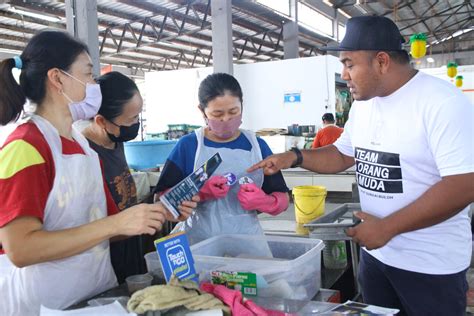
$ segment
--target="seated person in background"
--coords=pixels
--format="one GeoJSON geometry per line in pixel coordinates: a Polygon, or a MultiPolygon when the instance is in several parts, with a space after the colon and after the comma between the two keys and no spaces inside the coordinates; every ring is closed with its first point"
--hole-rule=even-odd
{"type": "Polygon", "coordinates": [[[312,148],[317,148],[332,144],[339,138],[343,131],[343,129],[335,125],[335,119],[332,113],[325,113],[322,117],[323,127],[317,133],[313,143],[312,148]]]}

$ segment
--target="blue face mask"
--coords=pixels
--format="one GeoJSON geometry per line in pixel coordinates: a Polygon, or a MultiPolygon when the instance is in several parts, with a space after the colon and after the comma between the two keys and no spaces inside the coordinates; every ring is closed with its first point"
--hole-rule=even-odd
{"type": "Polygon", "coordinates": [[[92,119],[98,112],[100,108],[102,100],[102,96],[99,84],[95,84],[85,83],[66,72],[62,70],[60,71],[69,76],[82,84],[86,87],[85,98],[81,101],[75,102],[68,96],[63,92],[62,93],[66,98],[69,102],[69,108],[73,121],[92,119]]]}

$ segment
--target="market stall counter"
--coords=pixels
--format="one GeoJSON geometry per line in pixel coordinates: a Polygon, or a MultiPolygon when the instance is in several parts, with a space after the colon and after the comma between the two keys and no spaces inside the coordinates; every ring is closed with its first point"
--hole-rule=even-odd
{"type": "MultiPolygon", "coordinates": [[[[320,313],[330,309],[336,306],[334,303],[322,302],[335,297],[334,293],[337,293],[337,302],[339,302],[340,297],[338,292],[324,289],[332,286],[350,266],[349,265],[343,269],[328,269],[322,268],[321,275],[322,281],[320,281],[323,288],[317,293],[310,298],[300,299],[294,299],[267,297],[253,297],[252,300],[262,307],[273,309],[288,313],[297,313],[303,310],[306,312],[311,310],[320,313]]],[[[266,217],[264,214],[260,215],[260,219],[265,232],[270,238],[274,235],[297,237],[308,240],[308,232],[301,225],[297,225],[294,216],[294,206],[290,204],[290,208],[280,216],[272,217],[266,217]]],[[[97,304],[106,304],[111,302],[111,298],[118,298],[119,302],[125,303],[130,295],[126,283],[119,286],[71,307],[71,309],[75,309],[97,304]]],[[[341,206],[341,204],[335,203],[326,203],[325,208],[327,214],[341,206]]],[[[152,284],[163,284],[164,280],[155,275],[152,284]]],[[[321,262],[321,256],[320,254],[317,261],[321,262]]]]}
{"type": "MultiPolygon", "coordinates": [[[[315,315],[326,312],[339,305],[339,304],[321,301],[310,301],[294,300],[278,298],[266,298],[256,297],[251,299],[259,306],[268,309],[282,312],[289,315],[294,314],[315,315]]],[[[124,283],[112,289],[70,307],[69,310],[83,308],[90,306],[104,305],[109,304],[116,300],[126,308],[126,305],[130,295],[126,284],[124,283]]],[[[154,278],[152,284],[163,284],[165,280],[154,278]]],[[[146,316],[152,314],[154,316],[158,313],[147,313],[146,316]]],[[[161,315],[166,316],[166,313],[161,313],[161,315]]],[[[174,311],[168,311],[171,313],[174,311]]]]}
{"type": "MultiPolygon", "coordinates": [[[[265,284],[265,286],[259,287],[257,292],[248,297],[259,306],[291,314],[299,312],[305,308],[305,313],[311,310],[320,312],[335,306],[330,304],[320,304],[309,301],[317,297],[322,300],[328,300],[338,296],[331,292],[324,291],[324,295],[320,294],[320,272],[321,252],[323,245],[321,240],[304,238],[269,236],[252,237],[241,235],[221,235],[209,239],[191,247],[194,259],[194,264],[201,277],[201,281],[210,282],[209,271],[224,267],[229,271],[258,271],[256,284],[265,284]],[[266,248],[268,255],[261,255],[266,248]]],[[[92,298],[72,307],[77,308],[99,303],[110,303],[110,297],[115,297],[123,302],[128,301],[126,297],[130,289],[122,285],[104,293],[98,297],[92,298]]],[[[153,280],[154,284],[164,283],[152,269],[150,273],[155,276],[153,280]]]]}

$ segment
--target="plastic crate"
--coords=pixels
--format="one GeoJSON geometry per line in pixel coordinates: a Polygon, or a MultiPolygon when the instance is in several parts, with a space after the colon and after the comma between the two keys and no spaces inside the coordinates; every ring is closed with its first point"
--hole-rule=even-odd
{"type": "Polygon", "coordinates": [[[124,143],[124,149],[127,162],[130,168],[137,170],[142,170],[156,167],[165,163],[167,159],[177,142],[176,140],[148,140],[150,141],[132,142],[128,142],[124,143]]]}
{"type": "Polygon", "coordinates": [[[201,128],[203,126],[197,125],[188,125],[187,130],[188,132],[192,132],[197,129],[201,128]]]}
{"type": "Polygon", "coordinates": [[[167,140],[168,138],[168,132],[163,132],[161,133],[147,133],[146,136],[146,140],[167,140]]]}
{"type": "Polygon", "coordinates": [[[189,133],[187,131],[179,130],[171,130],[167,133],[169,141],[170,140],[175,140],[180,138],[189,133]]]}
{"type": "Polygon", "coordinates": [[[250,272],[257,274],[257,296],[262,297],[274,297],[303,300],[311,300],[319,290],[321,285],[321,252],[324,247],[322,240],[292,237],[270,236],[226,235],[219,235],[196,244],[191,247],[197,272],[200,276],[200,281],[210,281],[210,271],[250,272]]]}
{"type": "Polygon", "coordinates": [[[189,125],[187,124],[168,124],[168,127],[169,131],[187,131],[189,125]]]}

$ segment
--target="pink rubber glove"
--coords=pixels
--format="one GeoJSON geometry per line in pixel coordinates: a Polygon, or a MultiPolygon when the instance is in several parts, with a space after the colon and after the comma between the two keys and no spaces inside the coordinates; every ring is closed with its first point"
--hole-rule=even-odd
{"type": "Polygon", "coordinates": [[[222,198],[226,196],[230,188],[225,177],[221,176],[213,176],[207,180],[204,185],[199,192],[199,196],[201,201],[222,198]]]}
{"type": "Polygon", "coordinates": [[[289,203],[288,194],[283,192],[275,192],[269,195],[268,195],[261,189],[252,183],[250,184],[245,184],[241,185],[240,189],[237,196],[243,209],[248,211],[252,210],[256,210],[267,213],[271,215],[277,215],[287,209],[289,203]]]}
{"type": "Polygon", "coordinates": [[[209,293],[213,295],[230,307],[233,315],[244,316],[280,316],[291,315],[279,311],[269,310],[263,308],[259,306],[252,301],[248,299],[243,299],[242,295],[240,291],[234,290],[229,289],[222,285],[214,285],[210,283],[201,283],[200,288],[205,292],[209,293]]]}
{"type": "Polygon", "coordinates": [[[232,315],[247,316],[255,316],[255,314],[250,310],[242,304],[242,295],[240,291],[233,290],[229,289],[222,285],[215,285],[208,283],[204,283],[199,287],[204,291],[213,295],[230,307],[232,315]]]}
{"type": "Polygon", "coordinates": [[[252,301],[248,299],[243,299],[243,305],[254,314],[258,316],[267,316],[269,315],[268,311],[259,306],[255,303],[252,301]]]}

